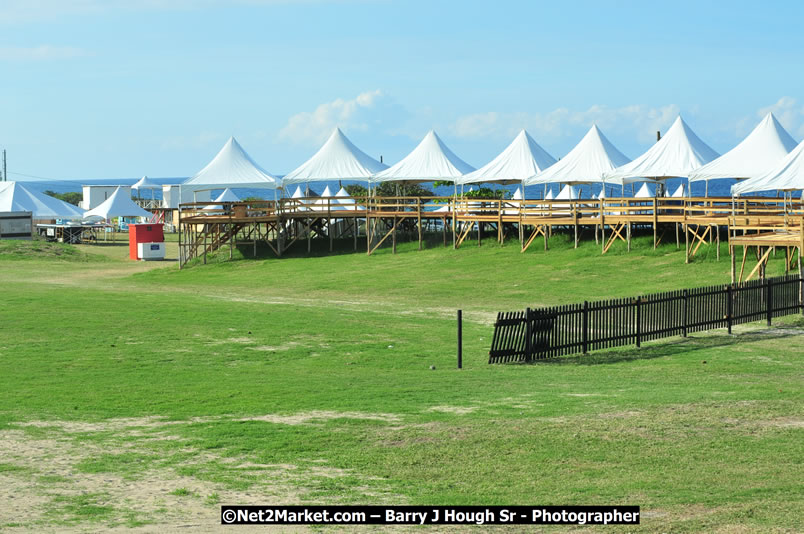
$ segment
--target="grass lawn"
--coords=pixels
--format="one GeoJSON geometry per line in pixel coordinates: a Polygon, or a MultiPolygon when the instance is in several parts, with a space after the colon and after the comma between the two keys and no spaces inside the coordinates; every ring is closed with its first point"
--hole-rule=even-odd
{"type": "MultiPolygon", "coordinates": [[[[729,262],[725,243],[719,263],[705,246],[690,266],[672,243],[653,251],[648,237],[638,237],[630,254],[618,243],[604,257],[592,240],[573,250],[565,236],[555,235],[547,252],[536,246],[523,255],[516,244],[466,243],[458,252],[433,245],[420,252],[411,242],[399,244],[399,253],[304,253],[301,246],[282,259],[247,259],[251,248],[234,252],[239,261],[212,260],[179,271],[174,263],[129,262],[126,244],[81,247],[0,241],[0,282],[5,291],[0,320],[0,494],[0,531],[129,529],[151,531],[182,527],[205,532],[217,528],[220,504],[491,504],[505,505],[626,504],[642,506],[642,524],[636,528],[604,527],[605,532],[796,532],[802,527],[804,321],[798,316],[737,327],[733,336],[717,331],[530,365],[487,365],[487,356],[496,312],[729,282],[729,262]],[[455,369],[455,310],[464,309],[464,370],[455,369]]],[[[769,266],[769,275],[783,272],[782,253],[769,266]]]]}

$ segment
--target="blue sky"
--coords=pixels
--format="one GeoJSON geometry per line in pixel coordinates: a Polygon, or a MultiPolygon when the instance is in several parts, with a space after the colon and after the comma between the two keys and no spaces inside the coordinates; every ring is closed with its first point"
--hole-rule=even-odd
{"type": "Polygon", "coordinates": [[[478,167],[497,155],[523,126],[554,157],[564,156],[595,121],[626,156],[636,157],[651,145],[657,130],[665,131],[679,112],[702,139],[722,154],[735,145],[771,109],[796,140],[804,138],[804,71],[800,68],[804,37],[800,29],[804,6],[801,2],[516,2],[204,0],[0,0],[0,95],[4,101],[0,145],[8,151],[10,179],[22,179],[21,174],[57,179],[189,176],[202,168],[231,134],[270,172],[284,175],[311,155],[336,125],[367,153],[393,163],[405,155],[431,127],[467,162],[478,167]]]}

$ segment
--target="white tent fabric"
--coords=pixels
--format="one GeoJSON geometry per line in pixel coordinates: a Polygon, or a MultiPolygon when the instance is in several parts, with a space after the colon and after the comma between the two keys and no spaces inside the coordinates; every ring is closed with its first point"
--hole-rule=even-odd
{"type": "Polygon", "coordinates": [[[679,184],[679,185],[673,193],[671,193],[669,189],[665,191],[665,197],[670,198],[681,198],[685,197],[684,184],[679,184]]]}
{"type": "Polygon", "coordinates": [[[578,188],[568,185],[564,185],[560,192],[555,196],[555,200],[574,200],[579,198],[578,188]]]}
{"type": "Polygon", "coordinates": [[[300,187],[301,186],[297,186],[296,190],[294,192],[291,197],[292,199],[302,198],[305,196],[303,192],[300,187]]]}
{"type": "Polygon", "coordinates": [[[655,196],[653,192],[647,183],[643,183],[639,190],[634,194],[634,198],[652,198],[655,196]]]}
{"type": "Polygon", "coordinates": [[[399,181],[410,182],[426,182],[440,180],[458,181],[462,175],[472,172],[476,169],[463,161],[448,148],[433,130],[430,130],[416,148],[396,164],[372,177],[371,182],[399,181]]]}
{"type": "Polygon", "coordinates": [[[372,158],[359,149],[344,135],[340,129],[336,128],[324,144],[310,159],[294,170],[283,177],[283,185],[288,185],[314,181],[337,180],[356,180],[367,181],[373,175],[388,168],[387,166],[372,158]]]}
{"type": "MultiPolygon", "coordinates": [[[[240,198],[227,187],[213,202],[235,202],[240,201],[240,198]]],[[[202,209],[207,210],[222,210],[224,207],[220,204],[211,204],[202,209]]]]}
{"type": "Polygon", "coordinates": [[[673,124],[664,136],[643,154],[633,161],[603,175],[606,181],[622,184],[674,177],[686,177],[693,171],[719,157],[718,153],[701,140],[689,127],[679,115],[673,124]]]}
{"type": "Polygon", "coordinates": [[[554,196],[553,193],[552,189],[550,189],[544,197],[544,200],[552,200],[554,196]]]}
{"type": "Polygon", "coordinates": [[[355,199],[351,197],[347,191],[343,187],[342,186],[335,196],[338,203],[344,206],[343,209],[354,211],[366,210],[363,206],[357,205],[355,199]]]}
{"type": "Polygon", "coordinates": [[[264,170],[247,154],[234,137],[230,137],[223,147],[210,163],[193,176],[181,184],[181,188],[190,188],[194,190],[217,189],[228,187],[274,189],[280,187],[282,181],[264,170]]]}
{"type": "Polygon", "coordinates": [[[523,200],[523,196],[521,188],[517,188],[512,197],[513,200],[523,200]]]}
{"type": "Polygon", "coordinates": [[[138,191],[142,189],[152,189],[150,190],[162,189],[162,185],[158,184],[146,176],[144,176],[132,186],[131,189],[138,191]]]}
{"type": "Polygon", "coordinates": [[[796,142],[783,127],[772,113],[768,113],[749,135],[731,150],[718,158],[690,173],[689,182],[726,178],[734,178],[741,179],[757,177],[765,173],[796,147],[796,142]]]}
{"type": "Polygon", "coordinates": [[[21,211],[32,212],[32,219],[49,219],[53,218],[74,219],[81,219],[85,211],[74,205],[28,188],[18,182],[10,181],[8,182],[0,182],[0,212],[13,211],[21,211]]]}
{"type": "Polygon", "coordinates": [[[334,196],[331,191],[328,184],[323,191],[320,196],[322,198],[314,202],[315,207],[311,208],[315,211],[327,211],[327,205],[329,204],[331,209],[341,209],[336,206],[338,202],[331,199],[327,199],[327,197],[332,197],[334,196]]]}
{"type": "Polygon", "coordinates": [[[738,196],[746,193],[763,191],[778,190],[783,191],[804,190],[804,140],[790,152],[790,153],[764,174],[736,184],[731,187],[731,193],[738,196]]]}
{"type": "Polygon", "coordinates": [[[606,138],[597,126],[593,125],[577,145],[563,158],[545,170],[525,180],[525,185],[552,183],[595,183],[603,181],[603,174],[629,162],[629,158],[624,155],[606,138]]]}
{"type": "Polygon", "coordinates": [[[134,203],[128,195],[127,196],[119,186],[112,195],[102,203],[91,210],[84,213],[84,218],[99,217],[103,219],[110,219],[116,217],[145,217],[150,218],[152,214],[134,203]]]}
{"type": "Polygon", "coordinates": [[[489,163],[477,170],[464,175],[456,180],[457,184],[490,182],[509,183],[520,182],[542,171],[556,163],[555,159],[533,140],[533,139],[523,128],[510,145],[489,163]]]}

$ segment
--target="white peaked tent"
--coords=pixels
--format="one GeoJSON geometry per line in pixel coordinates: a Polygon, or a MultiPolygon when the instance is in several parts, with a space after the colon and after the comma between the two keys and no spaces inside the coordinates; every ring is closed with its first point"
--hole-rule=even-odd
{"type": "MultiPolygon", "coordinates": [[[[227,187],[213,202],[235,202],[240,201],[240,198],[227,187]]],[[[219,204],[212,204],[205,207],[204,210],[222,210],[223,206],[219,204]]]]}
{"type": "Polygon", "coordinates": [[[150,218],[152,214],[134,203],[128,195],[124,193],[122,189],[118,187],[113,194],[102,203],[91,210],[84,213],[84,218],[99,217],[103,219],[110,219],[116,217],[145,217],[150,218]]]}
{"type": "Polygon", "coordinates": [[[719,157],[717,153],[699,138],[679,116],[664,136],[643,154],[631,162],[605,174],[606,181],[622,184],[674,177],[686,177],[693,171],[719,157]]]}
{"type": "Polygon", "coordinates": [[[158,184],[146,176],[144,176],[134,184],[131,188],[134,190],[139,191],[143,189],[152,189],[150,190],[162,189],[162,185],[158,184]]]}
{"type": "Polygon", "coordinates": [[[463,161],[448,148],[433,130],[430,130],[416,148],[396,164],[372,177],[371,182],[399,181],[408,182],[425,182],[441,180],[457,181],[463,175],[476,170],[471,166],[463,161]]]}
{"type": "Polygon", "coordinates": [[[50,219],[54,218],[73,219],[81,219],[85,211],[74,205],[28,188],[18,182],[10,181],[8,182],[0,182],[0,212],[13,211],[21,211],[32,212],[32,219],[50,219]]]}
{"type": "Polygon", "coordinates": [[[283,177],[284,186],[314,181],[337,180],[353,180],[368,181],[371,176],[389,167],[372,158],[359,149],[344,135],[340,129],[336,128],[324,144],[310,159],[294,170],[283,177]]]}
{"type": "Polygon", "coordinates": [[[573,184],[586,183],[595,183],[603,181],[603,174],[630,161],[627,157],[620,152],[603,134],[597,126],[593,125],[577,145],[563,158],[545,170],[525,180],[525,185],[556,183],[569,183],[573,184]]]}
{"type": "Polygon", "coordinates": [[[564,185],[560,192],[555,196],[555,200],[574,200],[579,198],[578,188],[568,185],[564,185]]]}
{"type": "Polygon", "coordinates": [[[665,191],[665,197],[670,198],[682,198],[685,196],[684,185],[683,183],[676,188],[675,192],[672,193],[668,190],[665,191]]]}
{"type": "Polygon", "coordinates": [[[531,136],[523,129],[509,145],[508,147],[489,163],[477,170],[464,175],[455,181],[459,184],[488,182],[511,183],[520,182],[542,171],[556,163],[555,159],[533,140],[531,136]]]}
{"type": "Polygon", "coordinates": [[[261,168],[244,150],[234,137],[230,138],[209,164],[193,176],[181,184],[181,188],[189,188],[196,191],[225,188],[247,188],[276,189],[281,186],[281,180],[261,168]]]}
{"type": "Polygon", "coordinates": [[[522,188],[517,188],[512,197],[512,200],[523,200],[522,188]]]}
{"type": "Polygon", "coordinates": [[[634,198],[653,198],[654,194],[647,183],[643,183],[639,190],[634,194],[634,198]]]}
{"type": "Polygon", "coordinates": [[[544,199],[545,200],[553,200],[554,197],[552,189],[551,189],[545,194],[544,199]]]}
{"type": "Polygon", "coordinates": [[[738,196],[745,193],[774,190],[785,191],[804,190],[804,141],[793,149],[790,153],[764,174],[736,184],[731,187],[731,193],[738,196]]]}
{"type": "Polygon", "coordinates": [[[749,135],[731,150],[718,158],[690,173],[689,182],[726,178],[746,179],[756,177],[765,173],[795,148],[797,143],[781,125],[772,113],[768,113],[749,135]]]}
{"type": "Polygon", "coordinates": [[[365,210],[362,206],[357,205],[355,201],[343,187],[341,187],[335,196],[337,200],[337,202],[344,206],[346,206],[341,209],[356,211],[365,210]]]}

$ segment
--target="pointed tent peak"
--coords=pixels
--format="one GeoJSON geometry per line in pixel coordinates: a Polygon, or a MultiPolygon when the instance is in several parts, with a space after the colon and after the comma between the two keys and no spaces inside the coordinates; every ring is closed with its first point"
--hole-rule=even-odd
{"type": "Polygon", "coordinates": [[[304,195],[299,185],[294,192],[291,197],[291,198],[295,199],[298,198],[302,198],[304,195]]]}
{"type": "Polygon", "coordinates": [[[545,196],[544,195],[544,200],[552,200],[554,197],[552,189],[551,188],[545,196]]]}
{"type": "Polygon", "coordinates": [[[690,173],[689,178],[691,182],[706,180],[726,178],[734,178],[741,179],[757,177],[765,173],[796,147],[796,142],[776,119],[772,113],[767,113],[751,132],[736,146],[718,158],[690,173]]]}
{"type": "Polygon", "coordinates": [[[316,153],[301,165],[283,177],[283,183],[287,185],[315,181],[338,180],[368,180],[370,176],[388,168],[387,166],[368,155],[351,142],[339,128],[335,128],[329,137],[316,153]]]}
{"type": "Polygon", "coordinates": [[[131,188],[134,190],[145,189],[161,189],[162,185],[158,184],[146,176],[142,176],[131,188]]]}
{"type": "Polygon", "coordinates": [[[653,198],[654,194],[651,190],[647,183],[643,183],[639,190],[634,194],[634,198],[653,198]]]}
{"type": "Polygon", "coordinates": [[[525,181],[525,185],[540,184],[553,182],[570,183],[595,183],[602,182],[605,173],[631,161],[610,142],[597,125],[592,125],[575,147],[563,158],[545,170],[525,181]]]}
{"type": "Polygon", "coordinates": [[[53,218],[78,219],[83,218],[84,210],[72,204],[60,200],[35,190],[30,190],[22,184],[14,181],[0,182],[0,211],[31,211],[33,219],[49,219],[53,218]]]}
{"type": "Polygon", "coordinates": [[[324,190],[321,194],[320,196],[323,197],[329,197],[333,196],[331,191],[329,185],[327,185],[324,190]]]}
{"type": "Polygon", "coordinates": [[[215,199],[215,202],[236,202],[242,200],[229,188],[225,188],[221,194],[215,199]]]}
{"type": "Polygon", "coordinates": [[[463,175],[475,170],[475,168],[465,162],[452,152],[443,142],[434,130],[430,130],[413,150],[404,158],[391,167],[379,173],[372,177],[371,182],[396,181],[413,181],[426,182],[438,180],[445,180],[456,181],[463,175]]]}
{"type": "Polygon", "coordinates": [[[568,184],[565,184],[559,193],[555,197],[556,200],[573,200],[579,198],[579,193],[577,188],[568,184]]]}
{"type": "Polygon", "coordinates": [[[110,219],[116,217],[151,217],[153,214],[145,210],[132,201],[129,195],[123,193],[121,187],[118,186],[112,194],[102,203],[91,210],[84,213],[84,218],[97,217],[105,219],[110,219]]]}
{"type": "Polygon", "coordinates": [[[210,162],[201,170],[182,184],[187,186],[213,186],[225,187],[230,185],[234,187],[263,188],[278,188],[281,181],[260,167],[246,152],[232,135],[210,162]]]}
{"type": "Polygon", "coordinates": [[[655,143],[644,153],[631,162],[605,174],[606,181],[623,184],[639,181],[643,181],[676,177],[686,177],[697,169],[719,157],[719,154],[700,139],[679,115],[663,137],[655,143]]]}
{"type": "Polygon", "coordinates": [[[346,191],[344,187],[340,187],[340,188],[336,194],[334,195],[337,197],[350,197],[349,193],[346,191]]]}
{"type": "Polygon", "coordinates": [[[768,171],[761,175],[736,184],[731,187],[731,194],[737,196],[747,193],[773,190],[786,191],[804,190],[804,140],[791,151],[768,171]]]}
{"type": "Polygon", "coordinates": [[[478,183],[487,182],[510,183],[520,182],[546,169],[557,162],[549,153],[547,153],[523,128],[509,145],[496,157],[486,165],[475,171],[464,175],[455,182],[459,183],[478,183]]]}
{"type": "Polygon", "coordinates": [[[513,200],[522,200],[523,198],[522,192],[521,188],[518,187],[514,193],[512,197],[513,200]]]}

